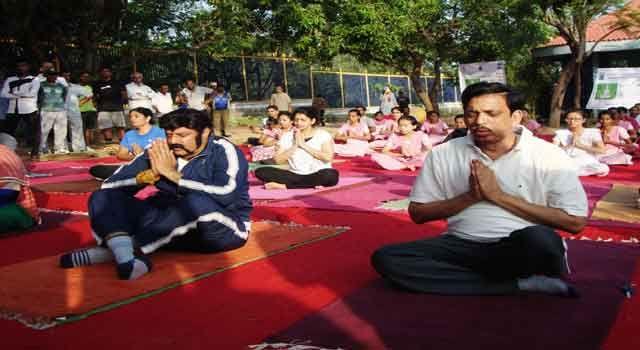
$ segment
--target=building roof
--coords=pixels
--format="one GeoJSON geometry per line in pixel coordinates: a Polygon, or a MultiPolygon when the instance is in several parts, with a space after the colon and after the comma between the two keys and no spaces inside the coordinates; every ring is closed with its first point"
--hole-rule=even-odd
{"type": "MultiPolygon", "coordinates": [[[[609,14],[600,17],[590,23],[587,29],[587,42],[595,42],[611,30],[610,27],[615,19],[615,14],[609,14]]],[[[632,33],[622,30],[615,31],[602,41],[612,41],[633,40],[640,39],[640,28],[636,28],[632,33]]],[[[566,45],[566,41],[561,36],[557,36],[544,45],[543,47],[557,46],[566,45]]],[[[627,3],[627,6],[635,9],[640,10],[640,0],[632,0],[627,3]]]]}

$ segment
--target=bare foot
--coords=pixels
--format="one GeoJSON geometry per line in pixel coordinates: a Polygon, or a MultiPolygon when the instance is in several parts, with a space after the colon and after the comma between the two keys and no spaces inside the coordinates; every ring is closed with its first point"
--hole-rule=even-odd
{"type": "Polygon", "coordinates": [[[264,188],[268,190],[280,189],[284,189],[286,190],[287,188],[285,184],[282,184],[274,182],[267,182],[269,183],[265,183],[264,188]]]}

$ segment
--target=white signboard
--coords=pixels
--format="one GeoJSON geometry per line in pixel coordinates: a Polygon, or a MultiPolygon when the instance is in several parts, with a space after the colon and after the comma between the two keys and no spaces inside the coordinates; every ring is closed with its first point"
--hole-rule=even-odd
{"type": "Polygon", "coordinates": [[[598,68],[590,98],[586,108],[589,109],[606,109],[612,107],[616,107],[623,106],[628,108],[640,102],[640,68],[598,68]]]}
{"type": "Polygon", "coordinates": [[[480,82],[498,82],[506,84],[505,61],[494,61],[490,62],[482,62],[466,64],[459,64],[459,79],[461,92],[469,85],[480,82]]]}

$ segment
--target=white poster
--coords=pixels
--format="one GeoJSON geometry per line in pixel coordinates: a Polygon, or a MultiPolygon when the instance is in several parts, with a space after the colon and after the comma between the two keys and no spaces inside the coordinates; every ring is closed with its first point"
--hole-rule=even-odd
{"type": "Polygon", "coordinates": [[[589,109],[606,109],[612,107],[616,107],[623,106],[628,108],[640,102],[640,68],[597,68],[596,77],[589,101],[586,108],[589,109]]]}
{"type": "Polygon", "coordinates": [[[459,64],[459,79],[461,92],[469,85],[480,82],[498,82],[506,84],[505,61],[494,61],[490,62],[482,62],[466,64],[459,64]]]}

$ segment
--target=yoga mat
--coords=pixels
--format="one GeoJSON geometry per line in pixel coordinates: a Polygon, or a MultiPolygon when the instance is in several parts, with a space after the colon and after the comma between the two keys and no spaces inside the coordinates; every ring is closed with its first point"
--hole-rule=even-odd
{"type": "Polygon", "coordinates": [[[384,201],[377,209],[387,210],[392,211],[404,211],[408,210],[408,207],[411,201],[407,198],[403,198],[405,199],[392,200],[384,201]]]}
{"type": "Polygon", "coordinates": [[[637,201],[639,197],[638,192],[638,186],[631,186],[618,184],[614,184],[610,192],[606,195],[596,204],[595,209],[592,215],[592,219],[619,221],[630,223],[640,223],[640,210],[637,205],[637,201]]]}
{"type": "Polygon", "coordinates": [[[341,190],[347,187],[365,183],[373,179],[369,177],[349,177],[341,176],[337,185],[330,187],[326,187],[318,189],[313,188],[305,189],[268,190],[264,188],[264,184],[258,180],[254,178],[250,180],[250,184],[249,195],[252,200],[277,200],[318,194],[323,192],[341,190]]]}
{"type": "Polygon", "coordinates": [[[358,186],[350,187],[339,191],[320,193],[310,196],[266,203],[264,205],[272,207],[288,207],[309,208],[333,210],[346,211],[380,211],[379,207],[382,202],[386,200],[394,200],[407,197],[408,196],[415,177],[407,175],[395,175],[394,177],[380,176],[373,179],[368,183],[358,186]]]}
{"type": "Polygon", "coordinates": [[[254,223],[249,240],[245,246],[230,252],[215,254],[203,254],[172,252],[160,252],[152,256],[155,270],[136,281],[122,281],[117,279],[113,264],[101,264],[93,266],[73,269],[62,269],[58,267],[58,255],[6,266],[0,268],[0,317],[17,320],[28,326],[38,329],[45,329],[59,324],[80,320],[93,314],[109,310],[210,276],[214,274],[276,254],[294,249],[300,246],[335,236],[345,231],[345,227],[287,225],[264,221],[254,223]]]}
{"type": "Polygon", "coordinates": [[[636,247],[613,244],[597,244],[589,242],[569,242],[569,258],[574,268],[572,279],[582,296],[579,300],[540,295],[476,297],[443,296],[404,292],[378,281],[326,307],[319,312],[304,319],[262,343],[302,344],[332,349],[503,349],[516,348],[521,350],[536,349],[573,349],[580,350],[599,349],[615,320],[619,307],[626,300],[619,287],[631,278],[640,252],[636,247]]]}
{"type": "Polygon", "coordinates": [[[48,184],[54,184],[70,182],[93,180],[93,176],[89,174],[89,168],[95,165],[102,164],[118,164],[123,162],[113,157],[107,157],[105,158],[96,158],[79,160],[75,160],[32,162],[27,165],[28,172],[38,175],[35,177],[29,177],[31,185],[48,184]]]}

